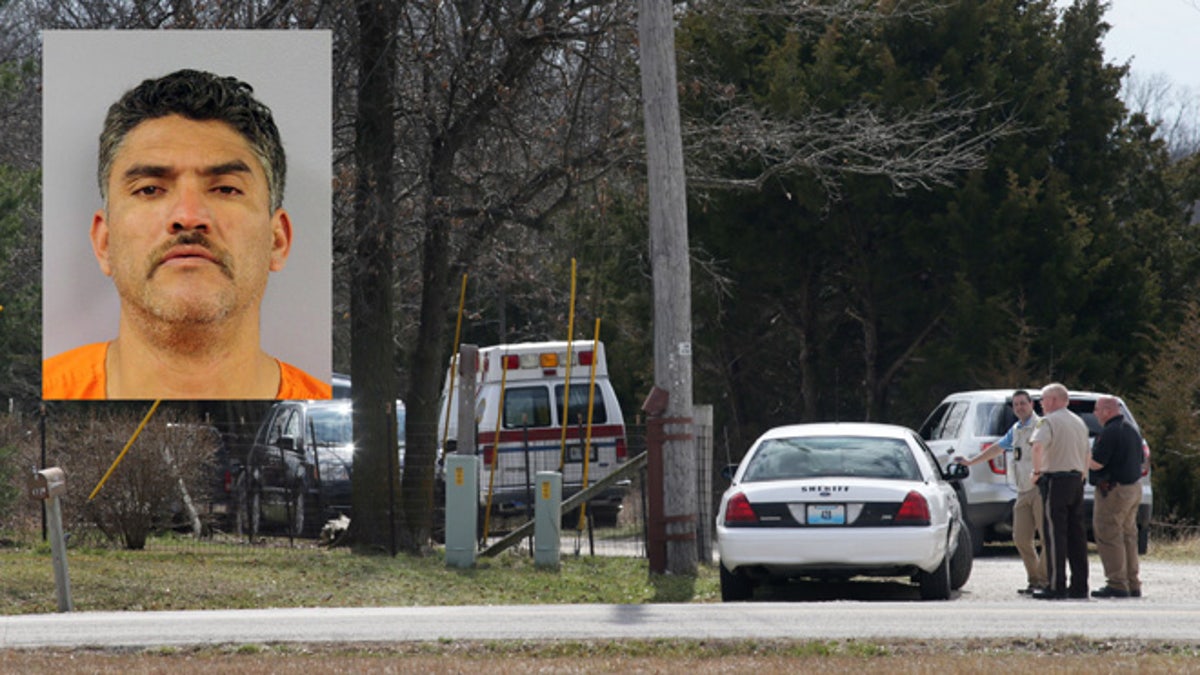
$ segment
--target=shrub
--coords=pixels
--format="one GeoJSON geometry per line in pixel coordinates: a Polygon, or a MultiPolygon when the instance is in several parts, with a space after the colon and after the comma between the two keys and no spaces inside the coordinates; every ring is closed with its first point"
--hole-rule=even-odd
{"type": "Polygon", "coordinates": [[[177,411],[161,409],[145,427],[93,499],[88,499],[140,423],[145,412],[125,405],[91,405],[86,407],[66,406],[52,423],[56,449],[55,457],[67,475],[68,495],[63,508],[76,526],[92,525],[111,541],[119,542],[128,549],[143,549],[149,533],[197,520],[193,506],[207,499],[217,438],[208,431],[208,427],[177,411]]]}
{"type": "Polygon", "coordinates": [[[38,503],[26,498],[25,491],[29,474],[37,462],[38,453],[37,416],[11,411],[0,415],[0,530],[25,533],[32,532],[34,523],[40,515],[38,503]]]}
{"type": "Polygon", "coordinates": [[[14,509],[19,494],[18,477],[19,472],[16,461],[18,455],[17,448],[7,445],[0,445],[0,513],[11,513],[14,509]]]}

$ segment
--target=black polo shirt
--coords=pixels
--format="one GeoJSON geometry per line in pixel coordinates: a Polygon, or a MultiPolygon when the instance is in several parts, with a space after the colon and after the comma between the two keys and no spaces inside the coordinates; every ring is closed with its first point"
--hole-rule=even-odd
{"type": "Polygon", "coordinates": [[[1107,422],[1096,440],[1092,450],[1093,459],[1104,466],[1102,470],[1090,472],[1093,484],[1101,480],[1108,480],[1123,484],[1129,484],[1139,481],[1141,474],[1141,467],[1143,459],[1141,434],[1119,413],[1107,422]]]}

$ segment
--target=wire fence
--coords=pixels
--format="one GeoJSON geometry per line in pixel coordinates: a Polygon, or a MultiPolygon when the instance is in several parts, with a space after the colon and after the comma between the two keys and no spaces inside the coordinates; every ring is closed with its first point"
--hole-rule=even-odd
{"type": "MultiPolygon", "coordinates": [[[[239,501],[238,472],[253,442],[261,420],[250,418],[213,428],[205,419],[169,413],[152,421],[93,502],[87,499],[146,411],[129,406],[102,412],[94,406],[69,414],[57,412],[47,415],[16,411],[0,415],[0,538],[32,542],[45,538],[42,503],[26,497],[26,480],[40,466],[61,466],[67,474],[68,492],[61,505],[71,546],[170,548],[199,551],[218,546],[224,551],[243,549],[251,556],[257,547],[309,548],[326,545],[346,522],[333,521],[322,538],[320,527],[294,531],[286,525],[263,526],[253,533],[245,525],[245,499],[239,501]],[[145,520],[130,523],[125,512],[151,513],[145,520]],[[191,467],[185,476],[178,468],[186,463],[191,467]],[[184,462],[195,455],[204,461],[184,462]]],[[[577,510],[563,515],[560,541],[563,555],[647,557],[648,499],[645,468],[629,475],[619,512],[599,518],[592,511],[581,523],[577,510]]],[[[721,486],[714,486],[711,450],[697,454],[698,553],[702,561],[711,560],[711,518],[721,486]]],[[[489,537],[481,542],[481,550],[523,523],[526,515],[491,518],[489,537]]],[[[627,426],[627,461],[646,450],[646,426],[636,423],[627,426]]],[[[516,549],[532,556],[532,537],[527,537],[516,549]]],[[[711,428],[696,435],[711,440],[711,428]]]]}

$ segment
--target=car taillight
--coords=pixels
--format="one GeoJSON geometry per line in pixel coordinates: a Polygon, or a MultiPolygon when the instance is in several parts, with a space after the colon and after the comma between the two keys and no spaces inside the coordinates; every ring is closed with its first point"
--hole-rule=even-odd
{"type": "Polygon", "coordinates": [[[483,462],[485,466],[489,466],[493,463],[494,457],[494,446],[483,446],[482,450],[483,462]]]}
{"type": "MultiPolygon", "coordinates": [[[[1007,470],[1006,453],[1002,453],[988,461],[988,464],[990,469],[994,474],[1005,475],[1007,470]]],[[[981,452],[992,444],[993,443],[983,443],[981,446],[981,452]]]]}
{"type": "Polygon", "coordinates": [[[929,507],[927,501],[921,494],[915,491],[910,491],[906,496],[898,511],[894,522],[898,524],[915,525],[929,525],[931,521],[929,507]]]}
{"type": "Polygon", "coordinates": [[[1141,469],[1141,476],[1144,477],[1148,476],[1150,469],[1150,451],[1147,443],[1144,440],[1142,445],[1143,453],[1143,461],[1141,469]]]}
{"type": "Polygon", "coordinates": [[[623,437],[617,439],[615,451],[617,461],[621,462],[627,460],[627,448],[625,439],[623,437]]]}
{"type": "Polygon", "coordinates": [[[738,493],[729,499],[726,507],[725,520],[726,525],[733,524],[758,524],[758,518],[744,493],[738,493]]]}

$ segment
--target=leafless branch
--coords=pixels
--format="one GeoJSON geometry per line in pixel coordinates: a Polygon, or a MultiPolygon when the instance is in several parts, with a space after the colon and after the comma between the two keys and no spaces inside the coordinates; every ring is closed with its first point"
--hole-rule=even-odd
{"type": "Polygon", "coordinates": [[[802,171],[815,177],[828,188],[835,188],[840,174],[855,174],[886,177],[898,191],[948,185],[962,172],[983,167],[989,144],[1018,130],[1011,119],[977,132],[977,119],[995,106],[963,99],[939,102],[922,109],[890,114],[861,106],[839,114],[815,112],[801,118],[784,119],[747,104],[734,105],[711,125],[690,120],[685,125],[685,142],[689,164],[689,184],[695,187],[759,190],[772,179],[802,171]],[[734,166],[738,175],[729,175],[734,166]]]}

